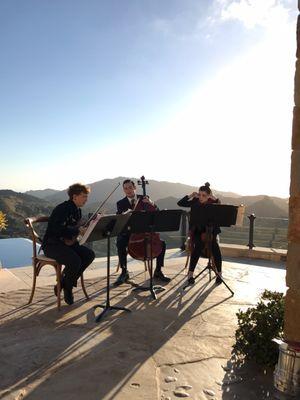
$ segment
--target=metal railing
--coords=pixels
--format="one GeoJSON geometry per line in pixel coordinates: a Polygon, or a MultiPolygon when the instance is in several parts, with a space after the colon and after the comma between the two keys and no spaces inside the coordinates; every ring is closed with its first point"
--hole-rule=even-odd
{"type": "MultiPolygon", "coordinates": [[[[264,247],[272,247],[287,248],[287,242],[288,218],[261,217],[257,216],[254,213],[244,217],[243,224],[241,227],[235,227],[221,228],[222,232],[220,236],[221,238],[221,243],[225,243],[238,244],[246,246],[250,249],[252,249],[257,246],[264,247]]],[[[188,224],[189,214],[187,211],[183,211],[182,217],[182,221],[180,229],[180,234],[177,236],[180,241],[179,248],[184,251],[186,239],[188,235],[188,224]]]]}

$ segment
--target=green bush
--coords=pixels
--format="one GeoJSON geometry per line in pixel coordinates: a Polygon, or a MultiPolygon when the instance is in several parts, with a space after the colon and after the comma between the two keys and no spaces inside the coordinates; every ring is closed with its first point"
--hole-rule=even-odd
{"type": "Polygon", "coordinates": [[[238,328],[235,335],[236,339],[236,343],[233,347],[233,351],[237,356],[242,356],[247,360],[252,360],[262,365],[272,366],[278,361],[278,345],[271,340],[275,338],[283,338],[284,306],[284,297],[282,293],[265,290],[261,296],[260,300],[255,307],[251,307],[244,311],[240,311],[236,314],[238,319],[238,328]]]}

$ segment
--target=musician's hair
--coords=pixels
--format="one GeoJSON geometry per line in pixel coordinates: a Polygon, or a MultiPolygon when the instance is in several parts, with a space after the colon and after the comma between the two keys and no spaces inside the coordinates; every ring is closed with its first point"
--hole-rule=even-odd
{"type": "Polygon", "coordinates": [[[203,191],[207,193],[209,195],[213,194],[212,193],[211,189],[210,188],[210,183],[208,182],[206,182],[205,185],[201,186],[199,189],[199,191],[203,191]]]}
{"type": "Polygon", "coordinates": [[[130,179],[125,179],[123,182],[122,186],[123,184],[123,186],[128,183],[131,183],[133,186],[134,188],[136,186],[134,181],[130,179]]]}
{"type": "Polygon", "coordinates": [[[90,193],[90,188],[87,186],[80,183],[75,183],[68,188],[67,193],[71,201],[73,199],[73,195],[78,195],[82,193],[83,193],[87,194],[90,193]]]}

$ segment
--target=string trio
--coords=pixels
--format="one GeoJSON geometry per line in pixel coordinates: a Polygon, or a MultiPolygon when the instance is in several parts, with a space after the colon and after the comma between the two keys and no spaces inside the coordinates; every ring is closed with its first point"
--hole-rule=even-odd
{"type": "MultiPolygon", "coordinates": [[[[66,304],[71,305],[74,301],[72,288],[77,286],[77,280],[85,270],[93,261],[96,255],[88,246],[80,245],[77,237],[85,233],[87,226],[83,224],[81,209],[87,201],[91,190],[88,186],[77,183],[68,188],[69,199],[56,206],[50,215],[47,228],[43,240],[41,248],[46,256],[53,258],[65,266],[63,271],[61,284],[66,304]]],[[[139,195],[134,181],[127,179],[123,181],[122,188],[125,196],[116,203],[116,214],[130,213],[137,210],[154,211],[159,209],[146,193],[144,176],[142,177],[143,194],[139,195]]],[[[191,249],[191,255],[187,279],[188,285],[195,284],[193,274],[200,257],[205,255],[207,243],[205,230],[205,226],[201,227],[195,227],[190,224],[189,229],[192,240],[191,249]]],[[[136,242],[127,231],[120,233],[117,237],[116,246],[121,273],[113,285],[118,286],[128,281],[129,277],[127,266],[127,254],[133,255],[131,250],[136,242]]],[[[207,204],[221,203],[213,195],[209,183],[205,183],[199,190],[183,197],[177,204],[181,207],[187,207],[195,211],[207,204]]],[[[153,277],[160,282],[168,283],[171,279],[164,274],[162,270],[164,263],[166,248],[166,243],[158,237],[157,241],[156,266],[153,277]]],[[[216,284],[221,283],[222,257],[218,241],[218,236],[221,231],[218,226],[214,226],[211,247],[214,264],[218,272],[216,279],[216,284]]],[[[58,295],[57,288],[55,284],[54,293],[58,295]]]]}

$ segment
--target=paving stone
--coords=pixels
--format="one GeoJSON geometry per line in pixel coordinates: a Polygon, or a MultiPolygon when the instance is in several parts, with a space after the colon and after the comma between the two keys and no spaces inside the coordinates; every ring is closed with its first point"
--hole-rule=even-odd
{"type": "Polygon", "coordinates": [[[188,390],[192,389],[192,386],[187,384],[178,386],[177,387],[176,389],[188,390]]]}
{"type": "Polygon", "coordinates": [[[208,389],[204,389],[203,392],[208,395],[212,397],[214,397],[215,396],[215,392],[212,390],[208,389]]]}
{"type": "Polygon", "coordinates": [[[190,397],[189,393],[186,392],[182,390],[176,390],[173,392],[176,397],[185,398],[190,397]]]}
{"type": "Polygon", "coordinates": [[[172,376],[168,376],[165,378],[165,382],[168,383],[177,381],[177,378],[172,376]]]}

